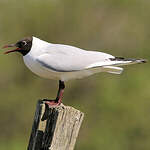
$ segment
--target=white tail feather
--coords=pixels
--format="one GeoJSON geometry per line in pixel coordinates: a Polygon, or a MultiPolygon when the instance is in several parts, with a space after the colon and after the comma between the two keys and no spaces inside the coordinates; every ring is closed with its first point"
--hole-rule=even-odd
{"type": "Polygon", "coordinates": [[[133,64],[145,63],[148,61],[144,59],[115,59],[114,57],[114,59],[106,61],[98,62],[97,62],[86,67],[87,69],[90,68],[100,67],[109,66],[121,66],[133,64]]]}
{"type": "Polygon", "coordinates": [[[116,74],[121,74],[123,70],[123,68],[111,66],[104,66],[103,69],[104,73],[105,72],[116,74]]]}

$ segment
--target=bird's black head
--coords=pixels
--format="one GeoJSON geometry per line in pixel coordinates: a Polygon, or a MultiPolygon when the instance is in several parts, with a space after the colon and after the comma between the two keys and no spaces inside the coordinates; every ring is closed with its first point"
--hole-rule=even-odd
{"type": "Polygon", "coordinates": [[[18,41],[16,44],[10,44],[3,47],[3,48],[14,47],[18,47],[16,49],[7,51],[4,53],[7,54],[13,52],[19,52],[20,53],[24,56],[31,50],[33,37],[27,37],[23,39],[18,41]]]}

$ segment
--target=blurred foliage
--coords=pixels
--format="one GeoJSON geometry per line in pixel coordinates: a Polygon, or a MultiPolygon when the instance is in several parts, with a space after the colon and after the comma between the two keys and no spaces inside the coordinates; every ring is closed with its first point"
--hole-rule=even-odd
{"type": "MultiPolygon", "coordinates": [[[[146,0],[68,0],[26,0],[22,1],[18,0],[0,0],[0,46],[9,43],[13,43],[26,36],[33,35],[53,43],[62,43],[79,47],[89,50],[98,50],[118,56],[141,58],[149,59],[150,53],[149,49],[150,33],[149,27],[150,25],[150,1],[146,0]]],[[[101,150],[150,150],[150,93],[149,91],[150,87],[149,80],[150,74],[149,63],[141,65],[135,65],[127,67],[121,76],[104,73],[99,74],[80,80],[76,80],[67,82],[65,92],[64,103],[79,109],[85,113],[85,117],[76,146],[76,150],[101,150]]],[[[31,129],[36,103],[38,99],[50,97],[51,98],[55,97],[58,85],[55,81],[43,79],[38,77],[29,71],[25,66],[22,60],[22,56],[17,54],[4,55],[1,49],[0,69],[1,67],[0,80],[0,95],[1,99],[0,108],[0,149],[5,150],[9,149],[14,150],[26,149],[31,129]]]]}

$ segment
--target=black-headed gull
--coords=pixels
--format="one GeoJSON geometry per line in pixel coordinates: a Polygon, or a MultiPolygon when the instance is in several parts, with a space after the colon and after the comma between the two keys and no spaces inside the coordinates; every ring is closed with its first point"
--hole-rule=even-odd
{"type": "Polygon", "coordinates": [[[18,52],[22,54],[25,65],[33,72],[41,77],[50,79],[59,80],[59,88],[57,96],[55,100],[47,100],[48,102],[47,103],[51,105],[58,105],[61,103],[64,90],[65,86],[64,82],[71,79],[75,79],[82,78],[86,76],[89,76],[96,73],[102,72],[106,72],[110,73],[119,74],[123,71],[123,68],[117,67],[120,66],[139,63],[144,63],[147,61],[143,59],[126,59],[122,57],[115,57],[109,54],[103,53],[104,52],[92,51],[88,51],[72,46],[60,44],[55,44],[49,43],[33,36],[32,37],[28,37],[21,40],[16,43],[17,44],[12,44],[4,46],[4,48],[13,47],[17,47],[16,49],[5,52],[5,54],[7,54],[11,52],[18,52]]]}

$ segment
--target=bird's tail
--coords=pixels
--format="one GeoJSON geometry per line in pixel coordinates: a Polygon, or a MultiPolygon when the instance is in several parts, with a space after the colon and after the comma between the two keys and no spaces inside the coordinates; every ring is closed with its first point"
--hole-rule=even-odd
{"type": "MultiPolygon", "coordinates": [[[[144,59],[134,59],[128,58],[128,59],[121,57],[112,57],[114,58],[109,58],[109,61],[98,62],[90,65],[85,69],[91,69],[95,71],[95,68],[99,68],[99,67],[103,69],[100,71],[104,72],[107,72],[115,74],[121,74],[123,70],[124,69],[118,66],[121,66],[133,64],[145,63],[148,61],[144,59]]],[[[96,72],[99,72],[99,70],[96,69],[96,72]]]]}
{"type": "Polygon", "coordinates": [[[120,57],[116,57],[114,58],[110,58],[111,61],[115,63],[112,63],[116,66],[120,66],[134,64],[141,63],[145,63],[148,61],[145,59],[138,59],[126,58],[120,57]]]}
{"type": "Polygon", "coordinates": [[[120,67],[110,66],[103,66],[105,67],[101,67],[103,68],[103,72],[106,72],[114,74],[121,74],[123,70],[124,69],[120,67]]]}
{"type": "Polygon", "coordinates": [[[121,66],[133,64],[145,63],[148,61],[144,59],[134,59],[128,58],[128,59],[121,57],[116,57],[114,58],[110,58],[111,62],[111,64],[107,66],[103,66],[104,71],[107,72],[115,74],[121,74],[123,70],[123,68],[117,66],[121,66]]]}

